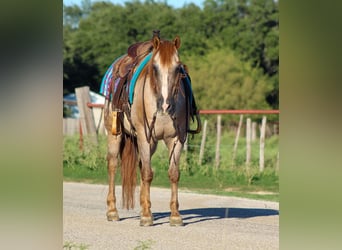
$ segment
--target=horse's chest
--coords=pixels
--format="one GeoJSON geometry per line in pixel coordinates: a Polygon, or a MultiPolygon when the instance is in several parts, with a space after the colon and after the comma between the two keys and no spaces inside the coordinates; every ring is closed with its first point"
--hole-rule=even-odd
{"type": "Polygon", "coordinates": [[[166,137],[172,137],[176,136],[176,130],[173,119],[167,114],[166,113],[158,112],[157,115],[155,124],[154,128],[154,132],[153,135],[158,139],[162,139],[166,137]]]}

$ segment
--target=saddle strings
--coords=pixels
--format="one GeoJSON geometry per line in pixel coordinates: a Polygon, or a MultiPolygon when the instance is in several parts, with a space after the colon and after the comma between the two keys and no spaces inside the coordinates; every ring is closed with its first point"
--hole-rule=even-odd
{"type": "Polygon", "coordinates": [[[145,127],[144,125],[144,130],[146,138],[149,144],[150,144],[152,136],[152,130],[153,130],[156,119],[157,111],[153,114],[153,118],[150,127],[149,125],[146,113],[145,104],[145,100],[144,96],[146,81],[147,76],[148,72],[146,71],[144,76],[143,91],[142,95],[143,109],[143,114],[144,122],[146,125],[145,127]],[[146,127],[147,125],[147,129],[146,127]],[[147,130],[148,128],[148,132],[147,130]]]}

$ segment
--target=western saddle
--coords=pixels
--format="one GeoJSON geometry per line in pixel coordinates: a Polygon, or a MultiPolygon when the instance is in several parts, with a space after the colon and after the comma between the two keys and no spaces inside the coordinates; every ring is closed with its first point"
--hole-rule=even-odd
{"type": "MultiPolygon", "coordinates": [[[[157,36],[160,40],[160,31],[154,29],[152,39],[148,41],[135,43],[128,48],[127,54],[121,57],[115,64],[113,68],[111,85],[110,90],[112,94],[112,116],[113,120],[112,125],[112,135],[119,135],[121,132],[121,124],[124,119],[124,112],[128,120],[131,125],[130,116],[130,105],[128,101],[128,91],[129,87],[128,85],[133,75],[135,67],[153,50],[153,46],[152,42],[154,37],[157,36]]],[[[188,98],[192,100],[190,104],[190,115],[193,119],[195,115],[198,115],[197,109],[194,97],[189,82],[189,86],[187,86],[187,92],[188,98]]],[[[184,66],[184,77],[188,77],[190,82],[190,79],[186,65],[182,65],[184,66]]],[[[197,127],[200,129],[200,125],[197,127]]]]}

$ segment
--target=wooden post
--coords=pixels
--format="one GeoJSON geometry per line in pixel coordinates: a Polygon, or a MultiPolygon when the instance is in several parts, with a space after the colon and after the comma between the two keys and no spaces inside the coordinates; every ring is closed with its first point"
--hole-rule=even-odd
{"type": "Polygon", "coordinates": [[[187,135],[185,142],[184,143],[183,149],[186,153],[188,150],[188,137],[187,135]]]}
{"type": "Polygon", "coordinates": [[[204,153],[205,144],[207,129],[207,120],[204,121],[203,130],[202,130],[203,132],[201,142],[200,149],[199,160],[198,162],[200,166],[202,163],[202,161],[204,153]]]}
{"type": "Polygon", "coordinates": [[[234,164],[235,160],[236,154],[238,143],[240,133],[243,122],[243,116],[241,113],[240,118],[237,131],[234,144],[233,152],[232,161],[232,165],[236,165],[234,164]]]}
{"type": "Polygon", "coordinates": [[[221,131],[221,115],[218,115],[217,118],[217,136],[216,147],[215,164],[216,169],[220,168],[219,167],[220,161],[220,147],[221,131]]]}
{"type": "Polygon", "coordinates": [[[267,123],[265,130],[265,137],[270,137],[272,134],[272,130],[268,124],[267,123]]]}
{"type": "Polygon", "coordinates": [[[279,169],[279,150],[277,154],[276,168],[276,175],[278,175],[279,169]]]}
{"type": "Polygon", "coordinates": [[[80,116],[80,120],[82,128],[83,135],[87,135],[92,143],[97,144],[97,138],[95,122],[92,109],[87,106],[87,103],[91,102],[89,91],[89,87],[88,86],[84,86],[84,87],[75,88],[75,90],[77,101],[77,105],[79,109],[80,116]]]}
{"type": "Polygon", "coordinates": [[[256,133],[257,129],[257,123],[256,122],[252,122],[252,131],[251,138],[252,142],[256,141],[256,139],[257,135],[256,137],[257,131],[256,133]]]}
{"type": "Polygon", "coordinates": [[[79,123],[79,136],[80,134],[79,143],[79,148],[82,152],[83,150],[83,133],[81,123],[80,119],[79,121],[78,119],[79,123]]]}
{"type": "Polygon", "coordinates": [[[274,123],[273,126],[273,135],[277,135],[277,124],[274,123]]]}
{"type": "Polygon", "coordinates": [[[260,134],[260,146],[259,163],[259,169],[261,173],[264,169],[264,155],[265,141],[266,123],[266,116],[263,116],[262,121],[261,129],[260,134]]]}
{"type": "Polygon", "coordinates": [[[246,127],[246,166],[248,167],[250,163],[251,159],[251,118],[247,118],[246,127]]]}
{"type": "Polygon", "coordinates": [[[78,133],[79,131],[79,119],[73,118],[63,118],[63,135],[73,135],[78,133]]]}

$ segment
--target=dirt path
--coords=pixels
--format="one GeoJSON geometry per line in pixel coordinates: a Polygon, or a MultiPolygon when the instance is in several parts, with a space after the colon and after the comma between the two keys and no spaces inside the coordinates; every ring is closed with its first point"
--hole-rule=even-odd
{"type": "MultiPolygon", "coordinates": [[[[106,217],[106,205],[107,185],[100,185],[64,182],[63,203],[64,244],[69,246],[75,245],[77,249],[175,249],[216,249],[279,249],[279,202],[260,201],[241,198],[197,194],[181,191],[179,192],[180,210],[185,225],[181,227],[171,227],[168,222],[169,210],[170,189],[151,188],[152,211],[154,216],[154,227],[139,227],[139,206],[132,210],[118,209],[121,220],[117,222],[107,222],[106,217]]],[[[119,209],[121,204],[121,188],[117,185],[116,192],[119,209]]],[[[135,198],[138,199],[138,187],[135,198]]]]}

